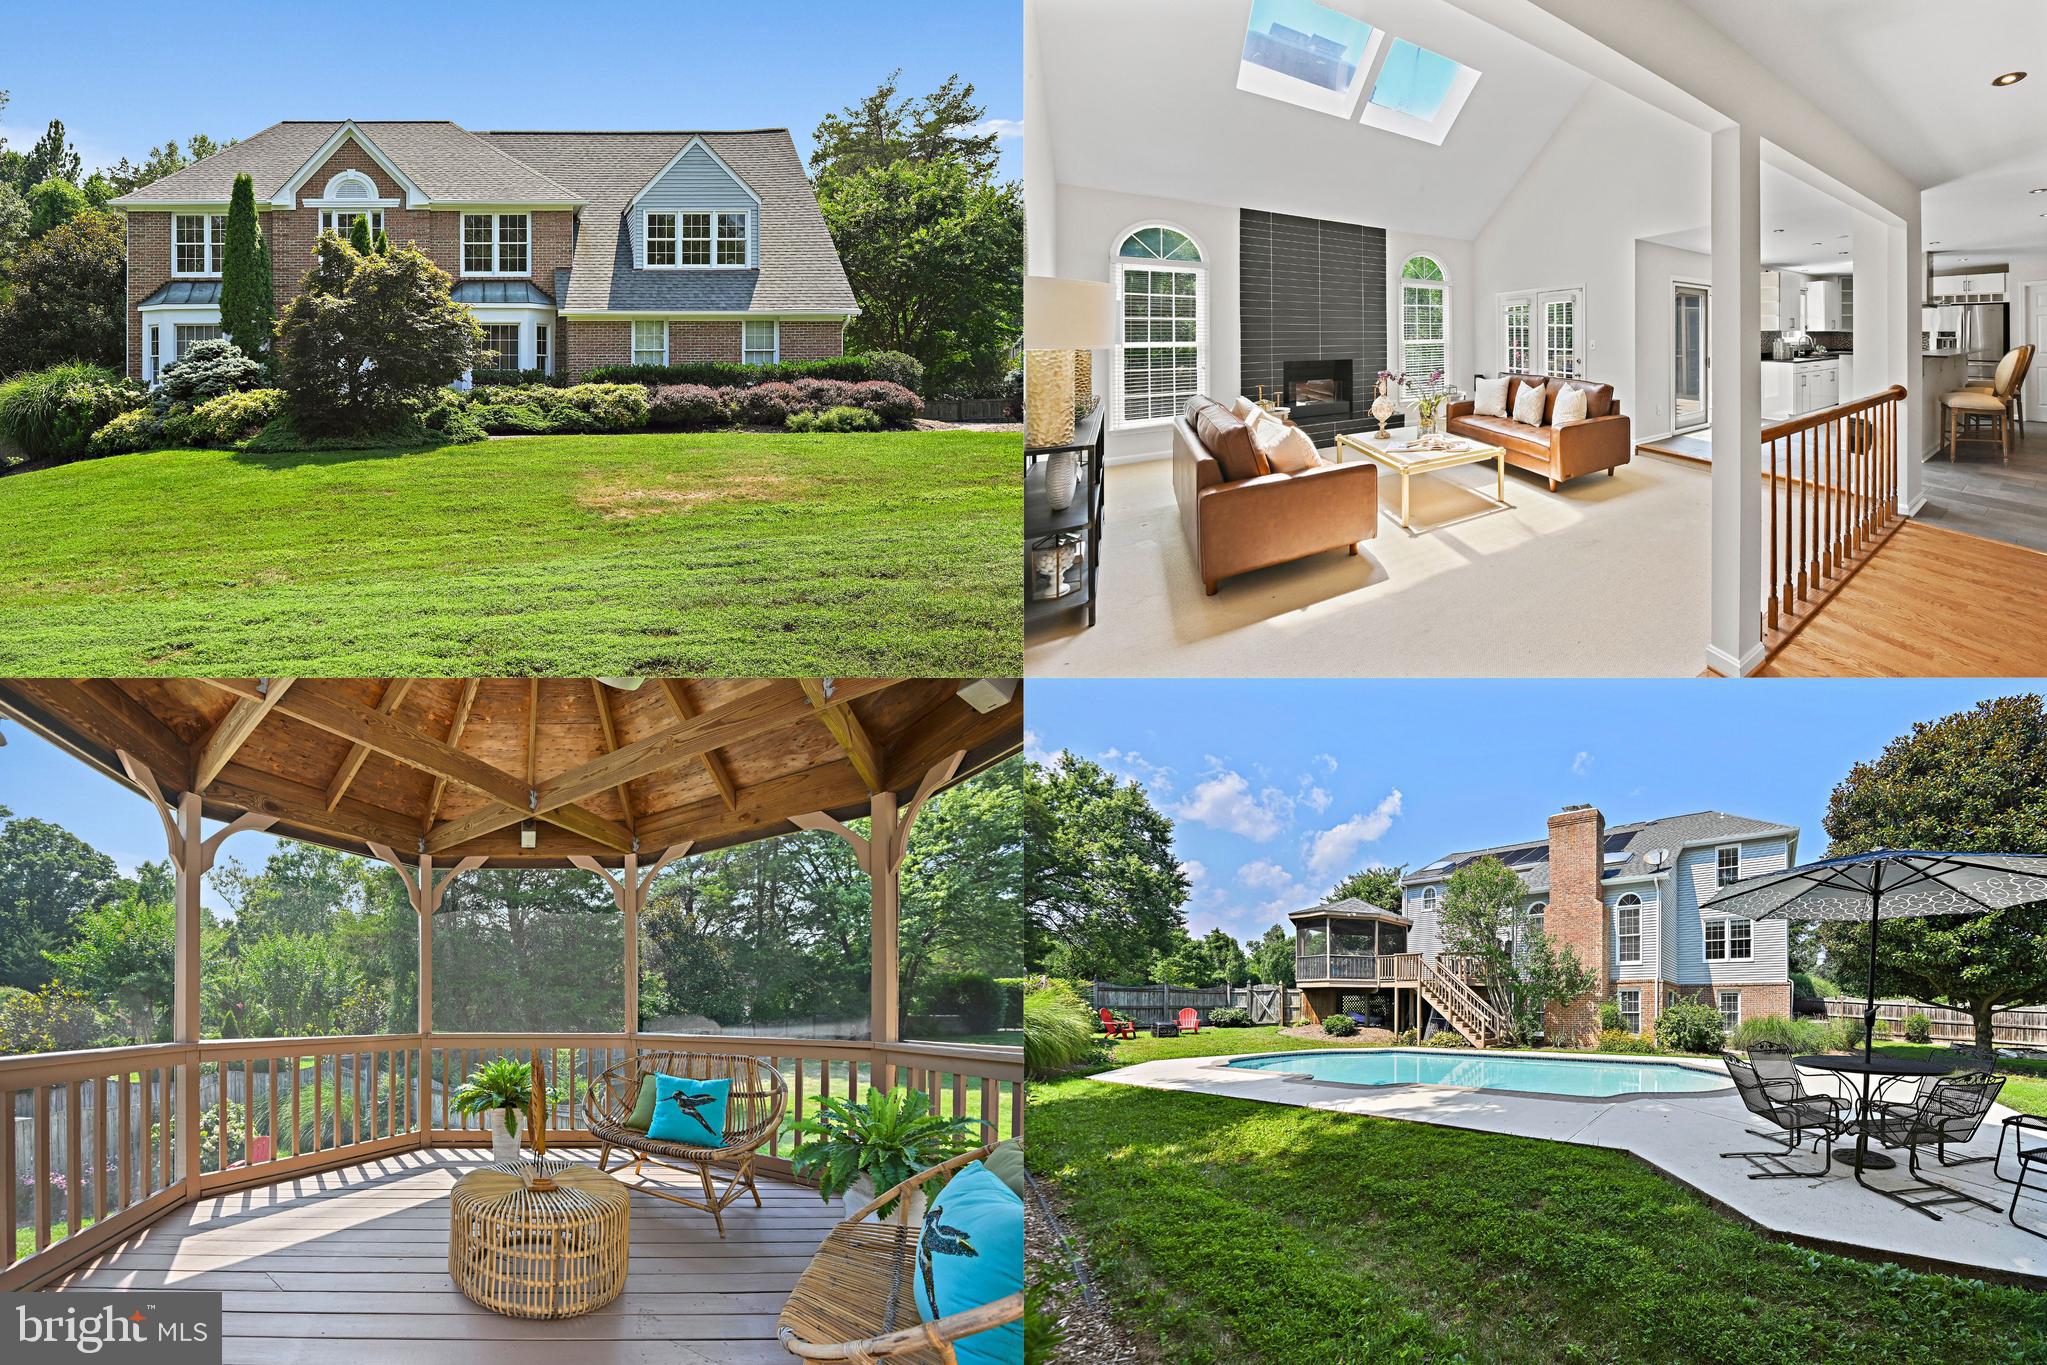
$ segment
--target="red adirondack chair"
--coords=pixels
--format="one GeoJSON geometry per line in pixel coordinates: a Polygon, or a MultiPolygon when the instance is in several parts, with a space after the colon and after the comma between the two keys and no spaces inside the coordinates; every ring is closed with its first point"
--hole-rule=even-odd
{"type": "Polygon", "coordinates": [[[1198,1034],[1200,1030],[1200,1022],[1197,1010],[1192,1007],[1187,1007],[1180,1010],[1178,1016],[1178,1025],[1182,1034],[1198,1034]]]}
{"type": "Polygon", "coordinates": [[[1135,1037],[1135,1028],[1133,1022],[1126,1020],[1116,1020],[1110,1009],[1103,1007],[1099,1011],[1101,1021],[1105,1034],[1111,1038],[1135,1037]]]}

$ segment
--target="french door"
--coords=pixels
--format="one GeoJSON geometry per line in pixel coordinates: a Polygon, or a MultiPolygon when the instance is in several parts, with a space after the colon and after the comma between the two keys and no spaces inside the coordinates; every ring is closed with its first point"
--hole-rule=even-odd
{"type": "Polygon", "coordinates": [[[1673,345],[1673,430],[1679,433],[1704,427],[1710,423],[1710,390],[1708,370],[1709,290],[1703,285],[1675,282],[1674,287],[1673,345]]]}

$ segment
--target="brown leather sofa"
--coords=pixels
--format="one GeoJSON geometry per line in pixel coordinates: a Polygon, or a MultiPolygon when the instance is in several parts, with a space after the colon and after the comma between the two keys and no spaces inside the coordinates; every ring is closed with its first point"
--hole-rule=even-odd
{"type": "Polygon", "coordinates": [[[1472,399],[1453,402],[1446,409],[1445,430],[1503,448],[1508,463],[1546,478],[1552,492],[1566,480],[1602,469],[1611,475],[1615,468],[1630,461],[1632,450],[1630,419],[1621,414],[1611,386],[1583,380],[1530,375],[1510,375],[1506,407],[1510,413],[1524,384],[1545,385],[1544,425],[1536,428],[1505,417],[1476,416],[1472,399]],[[1586,391],[1588,419],[1558,427],[1551,425],[1558,395],[1566,385],[1586,391]]]}
{"type": "Polygon", "coordinates": [[[1173,484],[1184,531],[1209,595],[1214,595],[1222,578],[1340,548],[1357,555],[1357,542],[1375,536],[1378,522],[1377,467],[1369,462],[1328,463],[1294,474],[1275,473],[1233,481],[1226,480],[1220,463],[1203,444],[1191,420],[1192,411],[1209,400],[1197,398],[1173,424],[1173,484]]]}

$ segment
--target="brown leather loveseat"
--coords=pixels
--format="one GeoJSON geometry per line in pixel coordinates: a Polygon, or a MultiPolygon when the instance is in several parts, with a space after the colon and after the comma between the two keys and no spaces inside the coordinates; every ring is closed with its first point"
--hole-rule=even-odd
{"type": "Polygon", "coordinates": [[[1214,595],[1222,578],[1339,548],[1357,554],[1357,542],[1375,536],[1378,521],[1377,468],[1369,462],[1323,464],[1295,473],[1269,473],[1232,481],[1196,430],[1195,415],[1212,400],[1196,397],[1173,425],[1173,484],[1184,531],[1208,594],[1214,595]]]}
{"type": "Polygon", "coordinates": [[[1527,383],[1545,385],[1544,424],[1538,427],[1514,421],[1511,417],[1476,416],[1472,399],[1453,402],[1446,409],[1445,430],[1502,448],[1508,463],[1546,478],[1551,492],[1566,480],[1602,469],[1609,473],[1630,460],[1632,449],[1630,420],[1621,413],[1611,385],[1582,380],[1532,375],[1509,375],[1506,408],[1512,413],[1516,397],[1527,383]],[[1559,427],[1552,425],[1558,395],[1567,385],[1586,391],[1588,419],[1559,427]]]}

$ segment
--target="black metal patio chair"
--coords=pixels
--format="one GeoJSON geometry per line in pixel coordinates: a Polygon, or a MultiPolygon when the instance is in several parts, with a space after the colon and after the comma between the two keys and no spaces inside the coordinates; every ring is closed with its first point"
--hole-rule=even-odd
{"type": "Polygon", "coordinates": [[[1720,1157],[1744,1159],[1755,1167],[1749,1179],[1790,1178],[1814,1178],[1826,1175],[1831,1166],[1833,1145],[1852,1131],[1851,1119],[1840,1097],[1805,1093],[1795,1078],[1766,1080],[1750,1062],[1725,1051],[1721,1056],[1746,1108],[1779,1132],[1753,1134],[1784,1143],[1781,1148],[1752,1152],[1722,1152],[1720,1157]],[[1790,1160],[1808,1139],[1813,1141],[1823,1157],[1817,1169],[1809,1170],[1794,1166],[1790,1160]]]}
{"type": "Polygon", "coordinates": [[[2032,1121],[2016,1123],[2008,1119],[2000,1138],[1998,1155],[2001,1159],[2005,1136],[2017,1132],[2016,1155],[2018,1170],[2010,1203],[2007,1210],[2007,1219],[2014,1227],[2047,1240],[2047,1230],[2021,1223],[2015,1214],[2022,1195],[2047,1193],[2028,1189],[2028,1181],[2036,1167],[2047,1168],[2047,1145],[2026,1148],[2023,1140],[2025,1131],[2046,1128],[2035,1116],[2019,1115],[2015,1119],[2032,1121]]]}
{"type": "Polygon", "coordinates": [[[1871,1141],[1890,1148],[1903,1148],[1908,1154],[1907,1169],[1915,1184],[1899,1191],[1871,1184],[1859,1168],[1856,1177],[1863,1186],[1938,1221],[1942,1216],[1932,1210],[1940,1205],[1971,1203],[1995,1211],[1993,1202],[1928,1178],[1918,1169],[1919,1149],[1930,1146],[1939,1151],[1947,1144],[1966,1144],[1980,1128],[2006,1079],[1981,1071],[1941,1076],[1920,1093],[1915,1104],[1881,1104],[1872,1106],[1862,1121],[1871,1141]]]}
{"type": "MultiPolygon", "coordinates": [[[[1760,1080],[1780,1099],[1787,1093],[1792,1099],[1809,1098],[1795,1061],[1795,1052],[1780,1043],[1761,1041],[1746,1048],[1747,1060],[1760,1080]]],[[[1778,1133],[1749,1129],[1750,1135],[1780,1141],[1778,1133]]]]}

